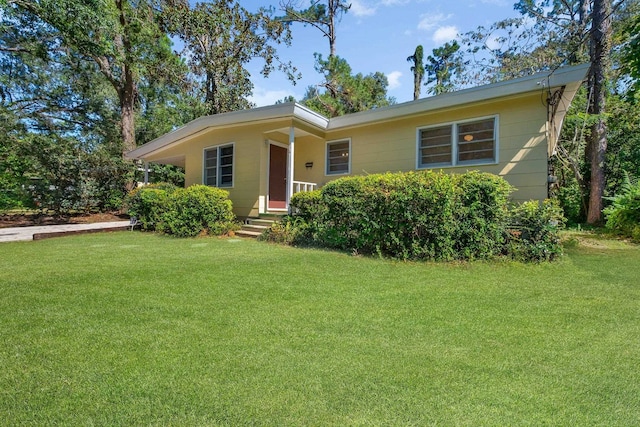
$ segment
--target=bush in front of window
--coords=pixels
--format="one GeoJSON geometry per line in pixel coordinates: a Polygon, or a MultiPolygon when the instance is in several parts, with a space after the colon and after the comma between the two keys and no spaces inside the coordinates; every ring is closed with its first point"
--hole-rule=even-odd
{"type": "Polygon", "coordinates": [[[421,260],[443,260],[489,258],[503,251],[504,230],[508,207],[508,198],[512,189],[503,179],[491,174],[472,172],[462,175],[455,175],[430,171],[425,171],[371,175],[363,177],[345,178],[331,182],[322,189],[322,198],[328,208],[320,231],[320,239],[328,246],[363,253],[373,253],[394,258],[421,260]]]}
{"type": "Polygon", "coordinates": [[[169,184],[157,184],[138,188],[129,193],[127,200],[128,212],[130,216],[136,216],[144,230],[153,230],[181,237],[191,237],[203,234],[214,235],[221,235],[236,229],[235,216],[232,211],[232,203],[228,197],[228,192],[218,188],[201,185],[195,185],[185,188],[177,188],[169,184]]]}
{"type": "Polygon", "coordinates": [[[455,242],[455,252],[459,258],[465,259],[490,258],[502,251],[505,240],[505,230],[509,217],[509,196],[514,189],[503,178],[490,174],[471,171],[460,175],[455,176],[459,205],[456,209],[456,225],[458,230],[455,242]]]}
{"type": "Polygon", "coordinates": [[[416,172],[379,174],[357,177],[348,177],[330,182],[322,190],[322,197],[327,209],[319,235],[321,240],[328,246],[365,254],[375,254],[403,259],[455,259],[454,248],[455,222],[454,217],[455,191],[454,180],[451,175],[430,171],[416,172]]]}
{"type": "Polygon", "coordinates": [[[328,183],[319,191],[295,194],[291,201],[293,215],[284,219],[277,229],[270,230],[266,240],[292,244],[320,245],[365,254],[376,254],[393,258],[441,260],[485,258],[501,253],[508,198],[511,188],[503,179],[490,174],[472,173],[458,176],[430,171],[391,173],[341,178],[328,183]]]}
{"type": "Polygon", "coordinates": [[[503,254],[522,261],[554,260],[561,252],[558,230],[564,221],[558,204],[550,201],[538,206],[537,202],[531,202],[509,208],[509,196],[513,189],[503,178],[487,173],[473,172],[457,175],[431,171],[404,172],[340,178],[327,184],[320,190],[308,193],[297,193],[291,200],[292,214],[266,232],[262,239],[278,243],[322,246],[363,254],[371,254],[405,260],[459,260],[488,259],[503,254]]]}
{"type": "Polygon", "coordinates": [[[232,211],[232,203],[229,199],[227,190],[201,185],[193,185],[186,188],[181,188],[172,193],[166,210],[162,216],[166,227],[163,231],[179,237],[193,237],[205,233],[209,235],[221,235],[235,229],[235,217],[232,211]]]}

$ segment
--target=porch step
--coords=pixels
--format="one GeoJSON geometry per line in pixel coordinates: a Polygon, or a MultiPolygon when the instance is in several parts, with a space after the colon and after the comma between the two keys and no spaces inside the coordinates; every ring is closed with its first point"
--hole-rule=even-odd
{"type": "Polygon", "coordinates": [[[251,238],[255,238],[259,237],[262,233],[260,232],[252,231],[248,231],[243,228],[235,232],[235,236],[240,237],[251,238]]]}
{"type": "Polygon", "coordinates": [[[256,238],[259,236],[275,222],[278,218],[271,219],[262,217],[258,218],[249,217],[245,221],[240,230],[235,233],[238,236],[243,237],[256,238]]]}
{"type": "Polygon", "coordinates": [[[281,220],[283,216],[284,217],[288,214],[284,212],[282,213],[261,213],[257,219],[267,219],[275,221],[281,220]]]}
{"type": "Polygon", "coordinates": [[[247,219],[248,223],[246,224],[253,226],[261,226],[270,227],[276,220],[272,219],[260,218],[249,218],[247,219]]]}

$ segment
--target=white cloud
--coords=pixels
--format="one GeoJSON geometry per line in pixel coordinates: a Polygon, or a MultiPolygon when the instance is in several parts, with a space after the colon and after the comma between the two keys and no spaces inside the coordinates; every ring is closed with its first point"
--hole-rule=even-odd
{"type": "Polygon", "coordinates": [[[376,8],[367,6],[365,3],[360,0],[351,0],[351,6],[349,12],[354,14],[354,15],[359,17],[364,16],[370,16],[376,14],[376,8]]]}
{"type": "Polygon", "coordinates": [[[275,104],[275,102],[284,98],[290,95],[296,96],[296,95],[286,90],[270,90],[260,87],[255,86],[253,90],[253,94],[249,97],[249,101],[255,104],[259,107],[262,106],[266,106],[275,104]]]}
{"type": "Polygon", "coordinates": [[[420,21],[418,25],[418,29],[428,31],[437,26],[441,23],[447,20],[454,15],[450,14],[445,16],[442,12],[437,14],[422,14],[420,17],[420,21]]]}
{"type": "Polygon", "coordinates": [[[447,42],[449,42],[457,38],[459,30],[456,26],[444,26],[438,28],[434,33],[432,39],[437,45],[447,42]]]}
{"type": "Polygon", "coordinates": [[[399,80],[403,73],[399,71],[394,71],[387,74],[388,83],[389,83],[388,89],[392,90],[401,86],[401,84],[399,80]]]}

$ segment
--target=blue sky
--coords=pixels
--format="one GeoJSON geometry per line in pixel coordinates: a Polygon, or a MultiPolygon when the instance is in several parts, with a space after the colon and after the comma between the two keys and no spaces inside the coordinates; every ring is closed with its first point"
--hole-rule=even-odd
{"type": "MultiPolygon", "coordinates": [[[[355,73],[360,72],[367,74],[378,71],[385,73],[389,81],[388,95],[395,97],[398,102],[411,101],[413,94],[413,78],[406,58],[412,54],[419,43],[423,45],[426,57],[434,49],[455,38],[457,34],[472,30],[481,25],[488,26],[497,21],[519,15],[513,8],[514,0],[471,0],[467,1],[453,0],[351,0],[351,8],[342,18],[337,28],[337,54],[346,59],[355,73]]],[[[259,74],[261,66],[259,61],[249,66],[255,88],[252,101],[259,106],[270,105],[288,95],[301,99],[307,86],[319,83],[322,77],[314,71],[314,52],[322,53],[325,58],[329,50],[328,42],[318,30],[295,23],[292,28],[293,40],[291,47],[281,46],[277,49],[282,60],[292,62],[302,73],[302,78],[294,87],[281,72],[275,71],[266,79],[259,74]]],[[[271,4],[277,8],[277,1],[263,2],[252,0],[240,1],[241,5],[254,12],[258,7],[271,4]]],[[[423,87],[422,97],[427,93],[423,87]]]]}

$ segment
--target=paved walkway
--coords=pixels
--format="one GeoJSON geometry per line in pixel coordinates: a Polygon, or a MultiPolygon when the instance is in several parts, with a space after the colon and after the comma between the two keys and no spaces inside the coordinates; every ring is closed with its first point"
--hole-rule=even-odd
{"type": "Polygon", "coordinates": [[[34,235],[41,235],[35,237],[51,237],[51,234],[61,234],[59,235],[92,231],[125,229],[130,226],[130,221],[115,221],[113,222],[105,222],[85,224],[69,224],[59,225],[37,226],[22,227],[0,228],[0,242],[34,240],[34,235]]]}

